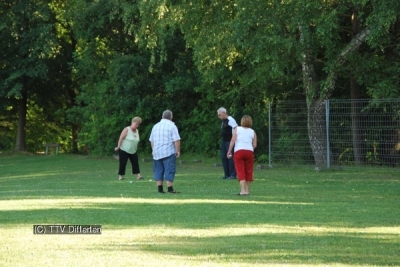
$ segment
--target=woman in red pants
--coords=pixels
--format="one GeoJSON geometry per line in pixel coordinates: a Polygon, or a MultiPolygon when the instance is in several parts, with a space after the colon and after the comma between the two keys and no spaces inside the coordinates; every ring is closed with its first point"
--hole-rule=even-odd
{"type": "Polygon", "coordinates": [[[234,131],[230,144],[227,156],[230,159],[232,152],[233,145],[234,147],[234,160],[237,176],[240,183],[241,189],[240,193],[238,195],[250,195],[250,185],[253,180],[254,153],[255,147],[256,149],[257,143],[257,137],[255,131],[251,129],[252,123],[252,119],[249,115],[244,115],[241,120],[241,126],[237,127],[234,131]]]}

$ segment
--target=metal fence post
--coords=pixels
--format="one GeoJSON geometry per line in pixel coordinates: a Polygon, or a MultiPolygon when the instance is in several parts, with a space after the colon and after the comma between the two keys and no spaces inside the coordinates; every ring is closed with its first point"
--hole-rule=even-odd
{"type": "Polygon", "coordinates": [[[329,115],[330,109],[329,104],[329,100],[325,100],[326,114],[326,145],[327,151],[326,149],[327,156],[326,154],[327,162],[327,167],[329,170],[330,166],[330,149],[329,132],[329,115]]]}

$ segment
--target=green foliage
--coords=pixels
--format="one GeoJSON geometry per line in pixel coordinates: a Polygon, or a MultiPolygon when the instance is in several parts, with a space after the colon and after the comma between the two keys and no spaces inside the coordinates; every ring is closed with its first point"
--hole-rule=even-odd
{"type": "Polygon", "coordinates": [[[219,155],[220,145],[220,121],[216,115],[217,107],[214,112],[214,110],[206,110],[196,107],[190,112],[189,117],[185,121],[182,126],[180,134],[182,139],[182,151],[189,153],[197,153],[214,157],[219,155]]]}
{"type": "MultiPolygon", "coordinates": [[[[398,96],[399,92],[399,1],[387,0],[305,1],[286,1],[240,0],[218,1],[201,0],[192,2],[180,0],[61,1],[49,0],[45,1],[14,1],[0,6],[0,97],[8,102],[2,107],[11,108],[12,113],[1,117],[2,125],[8,135],[0,141],[0,146],[8,147],[16,132],[17,101],[26,91],[30,101],[28,127],[36,130],[27,135],[28,149],[39,149],[37,144],[49,139],[56,140],[75,153],[74,144],[85,150],[101,155],[111,154],[122,128],[128,125],[133,116],[142,116],[140,149],[148,152],[150,148],[147,140],[153,125],[159,121],[163,110],[171,109],[182,137],[182,151],[215,154],[219,146],[218,120],[215,115],[216,108],[223,106],[239,121],[243,114],[252,115],[259,144],[256,155],[264,154],[268,146],[268,103],[272,100],[308,99],[310,103],[332,97],[346,97],[350,96],[349,79],[354,77],[360,85],[362,96],[376,98],[398,96]],[[356,35],[365,28],[370,30],[360,44],[349,46],[356,35]],[[304,73],[304,55],[312,71],[304,73]],[[50,130],[42,134],[34,125],[50,130]]],[[[289,141],[300,137],[287,134],[282,142],[283,150],[289,141]]]]}
{"type": "Polygon", "coordinates": [[[16,1],[16,4],[2,5],[1,10],[3,14],[0,21],[1,33],[0,53],[2,59],[1,76],[3,81],[0,85],[0,92],[4,95],[12,97],[21,97],[21,90],[27,90],[31,92],[39,92],[40,90],[36,83],[48,78],[48,61],[53,55],[57,45],[57,41],[54,34],[54,17],[47,5],[48,1],[41,3],[36,3],[33,1],[16,1]]]}
{"type": "MultiPolygon", "coordinates": [[[[78,100],[82,103],[80,108],[71,109],[71,114],[78,115],[80,109],[83,115],[79,119],[83,126],[80,135],[80,142],[85,144],[90,152],[103,155],[112,153],[119,136],[120,131],[129,124],[132,117],[139,116],[143,119],[141,130],[141,149],[149,152],[150,146],[148,141],[152,125],[160,120],[162,112],[166,109],[172,109],[175,122],[185,137],[185,128],[191,118],[187,116],[189,110],[196,106],[199,95],[193,89],[197,84],[198,76],[191,60],[191,51],[187,50],[181,33],[177,30],[168,31],[159,42],[163,44],[163,50],[150,51],[142,48],[138,44],[132,43],[133,37],[131,33],[137,25],[124,25],[123,21],[132,23],[136,21],[132,7],[127,10],[122,10],[110,3],[89,4],[79,18],[83,21],[82,26],[76,26],[85,49],[76,59],[79,74],[86,81],[78,100]],[[120,33],[118,36],[106,35],[98,29],[102,25],[120,33]],[[114,15],[108,17],[97,15],[96,9],[101,9],[100,14],[111,13],[114,15]],[[100,43],[90,43],[91,38],[102,39],[100,43]],[[98,23],[90,24],[94,16],[98,23]]],[[[182,149],[186,150],[187,145],[183,142],[182,149]]]]}
{"type": "Polygon", "coordinates": [[[15,101],[16,100],[0,96],[0,150],[10,150],[14,147],[15,143],[15,138],[16,134],[15,130],[15,126],[13,122],[17,120],[17,113],[15,109],[13,109],[13,105],[16,105],[15,101]]]}
{"type": "Polygon", "coordinates": [[[393,29],[393,25],[398,25],[399,18],[400,2],[398,1],[386,0],[382,0],[378,1],[374,0],[367,4],[370,8],[371,13],[366,17],[366,24],[371,26],[371,34],[368,39],[368,43],[371,47],[381,49],[388,45],[393,44],[392,33],[393,29]]]}
{"type": "Polygon", "coordinates": [[[64,118],[60,117],[68,103],[67,92],[69,83],[68,76],[68,64],[63,48],[64,44],[57,31],[57,20],[55,11],[50,8],[52,1],[14,1],[13,3],[1,5],[0,32],[0,63],[0,96],[13,103],[10,107],[16,114],[19,110],[19,117],[27,119],[27,125],[18,124],[18,119],[12,118],[8,121],[6,132],[16,134],[18,128],[20,132],[25,132],[26,140],[18,140],[17,143],[24,144],[17,149],[26,149],[30,151],[42,150],[41,143],[45,140],[59,141],[63,143],[68,143],[68,136],[65,132],[64,118]],[[24,111],[25,107],[18,106],[18,102],[11,99],[19,100],[27,97],[27,105],[27,115],[24,111]]]}
{"type": "Polygon", "coordinates": [[[35,152],[36,151],[44,151],[43,144],[50,143],[59,143],[63,151],[70,151],[69,143],[67,141],[69,138],[69,128],[62,122],[62,118],[56,114],[52,114],[51,119],[48,119],[49,115],[45,113],[45,109],[42,108],[37,105],[33,99],[28,104],[26,133],[27,137],[27,151],[35,152]]]}
{"type": "Polygon", "coordinates": [[[258,163],[262,163],[264,164],[269,163],[269,158],[268,154],[263,154],[259,155],[256,159],[257,164],[258,163]]]}

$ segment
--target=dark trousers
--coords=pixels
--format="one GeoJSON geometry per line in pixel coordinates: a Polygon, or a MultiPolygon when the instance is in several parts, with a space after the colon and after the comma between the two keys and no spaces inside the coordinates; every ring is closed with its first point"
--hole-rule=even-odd
{"type": "Polygon", "coordinates": [[[227,142],[222,142],[221,151],[221,155],[222,163],[224,171],[224,176],[227,177],[236,177],[236,172],[234,163],[233,159],[234,151],[233,153],[234,147],[232,149],[232,156],[231,158],[227,158],[227,154],[229,149],[230,141],[227,142]]]}
{"type": "Polygon", "coordinates": [[[140,173],[140,172],[137,153],[133,154],[130,154],[122,150],[119,150],[119,169],[118,174],[121,175],[125,175],[126,166],[128,159],[130,160],[132,167],[132,172],[133,174],[137,174],[140,173]]]}

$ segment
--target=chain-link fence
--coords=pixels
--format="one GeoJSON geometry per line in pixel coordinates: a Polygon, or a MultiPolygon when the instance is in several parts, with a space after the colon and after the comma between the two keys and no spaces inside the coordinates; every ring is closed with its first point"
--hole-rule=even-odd
{"type": "Polygon", "coordinates": [[[400,99],[392,99],[388,100],[328,100],[323,103],[325,114],[321,116],[323,120],[318,123],[319,133],[318,137],[313,136],[315,121],[310,124],[313,114],[309,110],[305,101],[287,101],[270,103],[269,122],[269,165],[315,165],[315,158],[320,156],[316,150],[321,149],[324,154],[324,162],[328,168],[332,166],[344,165],[387,166],[400,167],[400,99]],[[324,148],[312,147],[309,141],[317,137],[324,148]]]}

